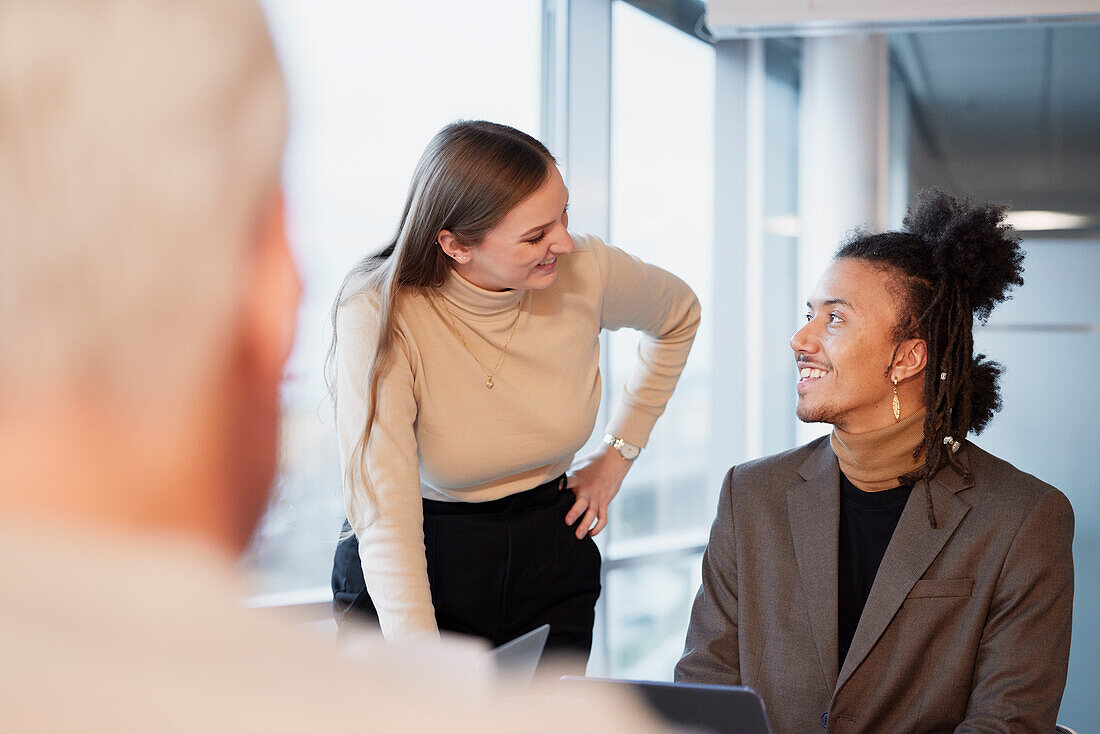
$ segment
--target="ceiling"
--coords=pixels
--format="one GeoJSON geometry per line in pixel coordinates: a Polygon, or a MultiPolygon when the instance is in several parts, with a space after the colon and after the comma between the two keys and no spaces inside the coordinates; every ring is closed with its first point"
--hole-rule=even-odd
{"type": "Polygon", "coordinates": [[[890,36],[892,62],[896,75],[908,92],[915,145],[911,147],[916,184],[936,183],[986,199],[1009,201],[1018,209],[1055,209],[1093,216],[1100,227],[1100,23],[1089,24],[897,33],[890,36]]]}

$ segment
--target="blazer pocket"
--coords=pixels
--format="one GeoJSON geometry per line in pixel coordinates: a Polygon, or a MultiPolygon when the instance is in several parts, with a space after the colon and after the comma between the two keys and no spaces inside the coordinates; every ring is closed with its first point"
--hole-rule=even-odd
{"type": "Polygon", "coordinates": [[[922,579],[917,581],[906,598],[908,600],[924,598],[971,597],[975,579],[967,578],[958,578],[956,579],[922,579]]]}

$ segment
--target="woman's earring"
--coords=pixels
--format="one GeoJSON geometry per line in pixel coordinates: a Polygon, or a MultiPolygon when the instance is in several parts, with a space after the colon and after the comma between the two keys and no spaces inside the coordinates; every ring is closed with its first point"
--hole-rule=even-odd
{"type": "Polygon", "coordinates": [[[459,255],[457,253],[454,257],[455,261],[461,263],[465,263],[467,259],[467,257],[463,255],[459,255]]]}
{"type": "Polygon", "coordinates": [[[900,403],[898,393],[898,381],[895,375],[892,379],[894,390],[892,405],[892,409],[895,420],[896,421],[900,420],[901,411],[900,408],[900,403]]]}

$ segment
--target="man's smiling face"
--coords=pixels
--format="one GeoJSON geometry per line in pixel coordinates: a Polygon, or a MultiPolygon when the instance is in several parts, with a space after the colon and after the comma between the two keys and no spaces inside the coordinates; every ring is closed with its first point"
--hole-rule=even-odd
{"type": "Polygon", "coordinates": [[[807,305],[806,323],[790,340],[798,371],[796,414],[801,421],[829,423],[849,432],[864,432],[884,427],[893,420],[891,408],[894,387],[888,371],[895,348],[895,330],[900,306],[890,286],[892,275],[883,268],[856,259],[840,259],[832,262],[814,288],[807,305]]]}

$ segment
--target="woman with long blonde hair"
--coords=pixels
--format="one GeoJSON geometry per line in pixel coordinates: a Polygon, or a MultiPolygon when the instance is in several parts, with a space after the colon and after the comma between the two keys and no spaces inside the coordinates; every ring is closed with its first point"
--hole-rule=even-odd
{"type": "Polygon", "coordinates": [[[513,128],[480,120],[449,124],[433,138],[416,169],[396,235],[382,250],[363,259],[347,276],[334,306],[334,391],[348,525],[337,551],[332,580],[337,617],[362,613],[376,618],[388,639],[434,636],[440,629],[480,636],[498,644],[549,622],[548,650],[589,654],[601,559],[592,538],[606,525],[608,506],[676,386],[699,323],[698,299],[681,280],[593,237],[568,232],[568,192],[551,154],[539,141],[513,128]],[[574,465],[574,456],[592,434],[600,401],[599,333],[626,326],[644,332],[636,366],[610,419],[602,450],[574,465]]]}

